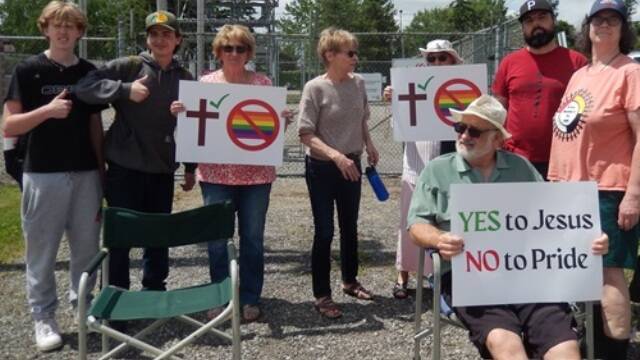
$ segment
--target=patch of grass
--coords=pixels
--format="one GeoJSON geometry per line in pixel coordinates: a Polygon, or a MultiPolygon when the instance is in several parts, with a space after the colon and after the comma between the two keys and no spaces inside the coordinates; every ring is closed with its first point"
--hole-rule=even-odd
{"type": "Polygon", "coordinates": [[[0,185],[0,263],[7,263],[19,256],[23,253],[24,245],[21,228],[20,217],[20,189],[16,186],[0,185]]]}

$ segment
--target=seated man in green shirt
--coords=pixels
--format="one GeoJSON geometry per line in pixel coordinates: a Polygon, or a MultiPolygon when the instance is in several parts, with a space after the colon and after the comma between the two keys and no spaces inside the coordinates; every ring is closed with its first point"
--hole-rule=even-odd
{"type": "MultiPolygon", "coordinates": [[[[503,127],[507,112],[496,99],[487,95],[483,95],[470,104],[465,111],[451,110],[455,120],[454,130],[458,133],[456,152],[440,156],[429,163],[421,174],[411,201],[408,219],[409,231],[415,243],[422,247],[437,249],[444,260],[449,260],[463,251],[464,241],[460,236],[450,233],[450,217],[448,209],[449,190],[450,184],[461,183],[504,182],[526,182],[543,181],[542,177],[528,160],[516,154],[500,150],[503,141],[511,136],[503,127]]],[[[454,308],[456,314],[469,330],[470,338],[483,358],[506,359],[580,359],[577,335],[574,329],[574,320],[567,304],[546,304],[521,304],[463,307],[454,308]]],[[[606,253],[608,249],[608,238],[604,234],[592,242],[592,252],[597,255],[606,253]]],[[[443,279],[442,293],[451,300],[451,280],[449,272],[443,279]]]]}

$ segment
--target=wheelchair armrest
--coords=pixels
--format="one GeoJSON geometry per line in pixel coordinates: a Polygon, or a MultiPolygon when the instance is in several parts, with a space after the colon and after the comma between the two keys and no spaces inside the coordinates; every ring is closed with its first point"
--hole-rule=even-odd
{"type": "Polygon", "coordinates": [[[83,273],[87,273],[91,276],[97,269],[108,254],[108,251],[105,249],[100,249],[99,251],[83,271],[83,273]]]}

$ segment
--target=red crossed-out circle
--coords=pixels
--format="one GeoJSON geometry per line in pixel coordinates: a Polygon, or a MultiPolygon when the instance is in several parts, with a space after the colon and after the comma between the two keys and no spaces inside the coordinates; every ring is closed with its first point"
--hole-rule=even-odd
{"type": "MultiPolygon", "coordinates": [[[[449,126],[453,126],[454,122],[448,119],[447,115],[445,114],[440,106],[440,101],[443,96],[446,96],[454,98],[454,102],[456,100],[454,95],[450,93],[452,87],[460,84],[462,88],[466,87],[466,91],[472,91],[476,98],[481,96],[482,94],[481,90],[479,89],[477,85],[470,81],[465,79],[451,79],[442,84],[436,92],[434,99],[434,108],[437,115],[440,120],[444,123],[449,126]]],[[[464,106],[457,106],[459,110],[464,110],[464,106]]],[[[460,91],[458,89],[454,91],[460,91]]]]}
{"type": "Polygon", "coordinates": [[[251,99],[240,102],[232,108],[228,115],[227,122],[227,132],[232,142],[240,148],[250,151],[258,151],[266,148],[274,142],[279,133],[280,123],[278,115],[271,105],[263,101],[255,99],[251,99]],[[247,144],[235,134],[233,127],[233,120],[237,115],[245,119],[258,134],[258,135],[264,142],[257,144],[247,144]],[[246,108],[252,106],[256,106],[264,109],[263,113],[268,114],[274,123],[274,128],[270,136],[261,132],[258,127],[246,113],[247,112],[255,113],[255,110],[250,111],[246,111],[246,108]]]}

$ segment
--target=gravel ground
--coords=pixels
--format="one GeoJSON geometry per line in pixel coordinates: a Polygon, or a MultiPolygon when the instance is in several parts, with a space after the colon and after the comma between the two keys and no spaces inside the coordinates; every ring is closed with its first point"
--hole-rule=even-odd
{"type": "MultiPolygon", "coordinates": [[[[312,236],[312,221],[304,179],[298,178],[279,178],[273,186],[266,233],[266,268],[262,307],[265,316],[256,323],[242,325],[242,351],[244,359],[410,359],[412,355],[413,310],[414,300],[413,296],[406,300],[395,300],[390,293],[394,278],[395,234],[399,180],[395,177],[385,179],[391,193],[391,199],[385,203],[377,202],[367,184],[363,190],[360,228],[360,255],[361,263],[359,280],[378,295],[374,302],[359,301],[341,294],[337,246],[334,245],[332,283],[336,301],[342,304],[345,316],[336,321],[324,320],[313,310],[312,301],[309,252],[312,236]]],[[[59,293],[61,301],[58,317],[63,333],[65,345],[62,350],[46,354],[39,354],[33,345],[32,323],[27,311],[24,289],[24,263],[20,261],[12,264],[0,264],[0,359],[71,359],[77,355],[77,331],[73,325],[72,314],[63,300],[67,294],[59,293]]],[[[206,252],[202,247],[194,246],[171,252],[171,272],[168,280],[169,288],[208,281],[206,252]]],[[[468,341],[464,331],[447,327],[443,335],[443,359],[478,359],[477,352],[468,341]]],[[[230,346],[212,336],[206,336],[182,352],[184,359],[230,359],[230,346]]],[[[160,335],[153,338],[154,344],[176,343],[177,335],[184,336],[188,329],[174,322],[162,328],[160,335]]],[[[58,257],[56,272],[59,289],[65,289],[68,283],[68,249],[63,246],[58,257]]],[[[199,190],[188,193],[177,191],[175,210],[201,205],[199,190]]],[[[91,358],[97,358],[99,351],[99,335],[89,334],[91,358]]],[[[121,357],[135,360],[149,358],[132,349],[121,357]]],[[[640,339],[636,337],[633,351],[628,359],[640,359],[638,343],[640,339]]],[[[133,261],[133,277],[140,278],[140,261],[133,261]]],[[[429,340],[424,340],[422,346],[423,358],[429,353],[429,340]]],[[[425,322],[430,322],[431,312],[422,315],[425,322]]],[[[139,286],[139,281],[133,280],[134,286],[139,286]]]]}

